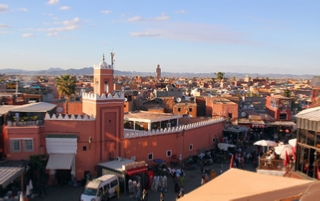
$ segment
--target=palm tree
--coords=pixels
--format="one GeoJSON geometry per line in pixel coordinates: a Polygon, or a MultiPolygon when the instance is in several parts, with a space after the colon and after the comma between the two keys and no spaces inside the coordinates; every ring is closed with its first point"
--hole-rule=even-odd
{"type": "Polygon", "coordinates": [[[66,97],[66,114],[68,114],[68,102],[70,101],[71,95],[72,97],[75,93],[76,85],[77,79],[76,81],[76,76],[72,76],[68,74],[64,75],[62,75],[57,78],[56,79],[56,86],[59,93],[59,97],[64,96],[66,97]]]}
{"type": "Polygon", "coordinates": [[[289,97],[290,99],[291,95],[291,91],[288,89],[284,89],[283,92],[283,96],[285,97],[289,97]]]}
{"type": "Polygon", "coordinates": [[[216,81],[217,79],[220,83],[222,79],[223,81],[225,73],[223,72],[218,72],[214,74],[216,75],[216,79],[216,81]]]}

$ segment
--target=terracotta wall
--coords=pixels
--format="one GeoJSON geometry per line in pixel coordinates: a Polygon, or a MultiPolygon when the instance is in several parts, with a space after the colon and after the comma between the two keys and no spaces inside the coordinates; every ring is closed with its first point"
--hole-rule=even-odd
{"type": "Polygon", "coordinates": [[[160,135],[156,135],[151,137],[143,137],[127,139],[123,139],[122,145],[123,149],[122,157],[129,158],[135,156],[138,161],[144,160],[150,165],[154,165],[153,161],[148,159],[148,154],[153,152],[153,159],[161,158],[162,159],[169,163],[174,159],[166,156],[166,151],[171,150],[173,154],[179,157],[180,154],[182,154],[183,159],[191,155],[199,154],[201,149],[210,149],[214,147],[212,140],[215,137],[219,139],[222,138],[222,131],[225,123],[220,123],[214,124],[190,130],[186,130],[184,133],[180,132],[169,134],[160,135]],[[189,147],[192,143],[193,150],[189,150],[189,147]]]}
{"type": "Polygon", "coordinates": [[[45,128],[42,135],[41,140],[41,144],[45,146],[45,134],[76,134],[78,137],[77,151],[76,158],[76,176],[78,180],[83,179],[84,171],[90,171],[92,176],[96,176],[96,173],[94,169],[95,165],[99,162],[99,157],[96,155],[99,154],[98,146],[100,141],[99,137],[95,129],[95,121],[87,121],[57,120],[47,120],[45,123],[45,128]],[[89,137],[92,137],[92,142],[89,146],[89,137]]]}
{"type": "Polygon", "coordinates": [[[231,113],[232,115],[232,119],[237,119],[238,117],[238,105],[236,104],[221,104],[217,103],[219,104],[212,104],[212,115],[215,116],[215,115],[222,116],[228,118],[228,114],[231,113]]]}
{"type": "Polygon", "coordinates": [[[193,117],[196,117],[197,115],[197,105],[194,103],[176,103],[173,108],[173,114],[180,114],[185,115],[183,114],[188,114],[193,117]]]}
{"type": "Polygon", "coordinates": [[[4,152],[6,155],[8,160],[29,160],[29,156],[32,155],[36,155],[40,154],[40,152],[39,148],[41,145],[41,139],[40,141],[41,135],[40,136],[41,131],[41,127],[35,126],[29,126],[19,127],[15,126],[13,127],[9,127],[7,126],[5,130],[4,137],[5,141],[4,152]],[[32,139],[33,139],[33,151],[27,151],[27,152],[23,150],[23,141],[20,141],[20,147],[21,151],[17,152],[13,152],[9,149],[11,149],[10,142],[11,139],[27,139],[25,138],[32,139]]]}

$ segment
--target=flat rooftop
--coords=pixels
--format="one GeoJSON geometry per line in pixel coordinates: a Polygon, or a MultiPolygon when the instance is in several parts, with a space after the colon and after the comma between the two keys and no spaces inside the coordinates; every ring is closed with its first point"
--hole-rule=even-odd
{"type": "Polygon", "coordinates": [[[124,120],[131,121],[138,121],[147,122],[149,123],[163,121],[167,120],[178,119],[182,117],[182,115],[178,114],[162,113],[148,112],[144,111],[140,111],[138,112],[132,112],[124,114],[124,120]]]}

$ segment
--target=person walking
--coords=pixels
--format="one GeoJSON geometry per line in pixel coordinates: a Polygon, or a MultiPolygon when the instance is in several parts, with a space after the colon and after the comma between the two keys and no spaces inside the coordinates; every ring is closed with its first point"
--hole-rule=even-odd
{"type": "Polygon", "coordinates": [[[160,192],[160,197],[159,201],[164,201],[164,193],[162,192],[160,192]]]}
{"type": "Polygon", "coordinates": [[[180,185],[183,186],[184,186],[184,182],[185,178],[184,176],[184,172],[181,168],[180,173],[180,185]]]}
{"type": "Polygon", "coordinates": [[[142,196],[141,197],[141,201],[147,201],[148,199],[148,193],[145,188],[144,190],[143,188],[142,196]]]}

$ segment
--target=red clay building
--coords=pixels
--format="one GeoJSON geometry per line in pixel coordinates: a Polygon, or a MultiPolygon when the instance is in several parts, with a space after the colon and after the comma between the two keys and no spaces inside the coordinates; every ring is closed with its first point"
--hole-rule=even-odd
{"type": "MultiPolygon", "coordinates": [[[[52,183],[54,177],[63,175],[71,178],[71,174],[76,180],[82,180],[89,171],[94,178],[98,175],[97,164],[118,158],[134,158],[138,161],[145,161],[150,164],[154,158],[162,158],[169,163],[175,155],[180,155],[184,158],[197,153],[202,149],[212,148],[217,139],[222,138],[222,131],[224,127],[224,118],[185,119],[180,115],[158,113],[148,113],[147,117],[140,116],[136,117],[124,115],[124,92],[113,92],[113,66],[106,63],[104,60],[94,68],[94,92],[82,94],[82,110],[79,115],[69,114],[58,114],[54,111],[59,107],[66,107],[47,103],[38,103],[27,108],[16,109],[14,113],[8,108],[8,113],[23,115],[38,114],[40,124],[30,123],[26,124],[19,122],[19,126],[9,123],[3,128],[4,154],[8,160],[28,160],[30,155],[41,155],[48,160],[46,168],[52,183]],[[132,122],[133,127],[128,127],[127,122],[132,122]]],[[[77,111],[76,107],[69,107],[70,111],[77,111]]]]}
{"type": "Polygon", "coordinates": [[[266,99],[266,113],[276,120],[279,121],[290,121],[291,119],[291,111],[292,99],[290,98],[279,95],[276,95],[272,96],[267,96],[266,99]]]}

